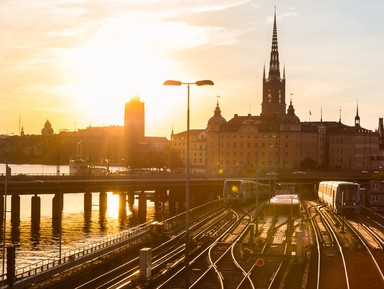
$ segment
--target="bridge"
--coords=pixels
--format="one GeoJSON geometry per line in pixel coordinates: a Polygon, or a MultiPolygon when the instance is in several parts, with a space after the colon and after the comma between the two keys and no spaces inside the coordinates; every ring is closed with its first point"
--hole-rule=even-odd
{"type": "MultiPolygon", "coordinates": [[[[84,193],[84,212],[91,211],[92,203],[92,192],[100,193],[99,206],[101,212],[106,211],[107,203],[106,192],[112,192],[119,194],[121,207],[125,207],[125,203],[133,200],[136,194],[139,198],[139,211],[146,211],[146,200],[150,191],[155,203],[164,199],[168,200],[171,214],[175,215],[185,202],[185,195],[186,185],[185,176],[165,173],[156,173],[152,174],[140,174],[125,176],[81,176],[59,175],[24,175],[0,176],[0,195],[11,195],[12,208],[11,219],[18,221],[20,213],[20,195],[32,195],[32,220],[38,220],[40,215],[40,203],[39,194],[55,194],[52,202],[53,210],[53,219],[60,219],[60,213],[62,209],[64,195],[70,193],[84,193]]],[[[314,192],[317,184],[323,180],[335,179],[367,183],[370,179],[368,175],[359,173],[331,172],[313,172],[302,174],[269,174],[257,177],[258,182],[269,183],[273,189],[276,183],[288,183],[296,187],[294,192],[314,192]]],[[[217,199],[222,193],[224,178],[207,178],[201,175],[197,176],[192,175],[190,181],[190,208],[217,199]]],[[[0,198],[0,222],[3,216],[4,198],[0,198]]]]}
{"type": "MultiPolygon", "coordinates": [[[[146,192],[151,191],[155,200],[159,201],[163,193],[167,191],[167,199],[172,214],[179,218],[177,224],[183,224],[182,217],[176,213],[176,204],[185,202],[185,180],[183,176],[157,175],[129,177],[123,176],[95,176],[77,177],[65,175],[19,175],[7,177],[1,175],[0,180],[0,204],[0,216],[3,216],[5,193],[12,198],[11,220],[18,220],[20,212],[20,195],[32,195],[32,223],[35,213],[35,218],[39,219],[39,213],[40,207],[38,195],[43,194],[54,194],[53,203],[53,221],[61,222],[61,213],[60,207],[63,203],[63,195],[70,193],[84,193],[84,210],[90,210],[92,202],[88,199],[92,192],[98,192],[100,196],[100,211],[107,208],[105,193],[111,191],[117,193],[121,196],[121,204],[125,204],[127,195],[129,200],[134,195],[139,195],[139,205],[146,203],[146,192]]],[[[144,235],[150,230],[152,224],[143,224],[143,225],[113,237],[98,244],[94,244],[75,252],[62,254],[57,258],[42,263],[30,268],[25,268],[16,272],[15,276],[10,276],[16,280],[24,280],[43,278],[44,274],[65,270],[69,264],[79,264],[88,260],[87,258],[93,258],[98,254],[102,254],[117,246],[123,246],[144,235]]],[[[368,182],[370,178],[361,174],[321,174],[315,173],[295,175],[290,174],[270,175],[261,177],[257,180],[264,183],[274,184],[278,182],[295,183],[299,191],[310,190],[314,191],[315,184],[326,179],[335,179],[361,182],[368,182]]],[[[216,201],[222,193],[224,178],[212,179],[201,177],[191,177],[190,186],[191,208],[199,208],[201,204],[209,204],[216,201]]],[[[3,275],[3,280],[8,278],[3,275]]]]}

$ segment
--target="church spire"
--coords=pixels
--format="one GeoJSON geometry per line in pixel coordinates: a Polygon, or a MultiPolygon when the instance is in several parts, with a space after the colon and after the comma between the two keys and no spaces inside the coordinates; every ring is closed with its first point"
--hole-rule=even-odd
{"type": "Polygon", "coordinates": [[[270,54],[270,60],[268,77],[265,79],[265,67],[263,73],[263,90],[262,111],[261,115],[266,116],[282,116],[286,114],[285,89],[285,66],[283,73],[283,78],[280,77],[280,68],[278,47],[277,32],[276,8],[275,6],[274,14],[273,29],[272,42],[272,46],[270,54]]]}
{"type": "Polygon", "coordinates": [[[360,119],[358,111],[358,103],[357,101],[357,106],[355,120],[355,126],[360,126],[360,119]]]}
{"type": "Polygon", "coordinates": [[[276,16],[276,8],[275,6],[274,17],[273,32],[272,41],[272,45],[270,57],[269,80],[280,80],[279,56],[278,47],[277,31],[276,16]]]}
{"type": "Polygon", "coordinates": [[[265,80],[266,79],[265,74],[265,65],[264,63],[263,72],[263,80],[265,80]]]}

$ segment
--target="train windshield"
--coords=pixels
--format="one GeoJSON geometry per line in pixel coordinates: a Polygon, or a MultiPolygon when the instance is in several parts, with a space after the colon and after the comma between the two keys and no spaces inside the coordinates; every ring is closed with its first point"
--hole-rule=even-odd
{"type": "Polygon", "coordinates": [[[339,198],[340,203],[342,200],[345,204],[352,203],[357,203],[359,200],[359,187],[356,185],[340,185],[339,190],[340,194],[339,195],[340,200],[339,198]]]}
{"type": "Polygon", "coordinates": [[[225,193],[227,197],[237,197],[239,195],[240,187],[241,183],[238,181],[226,181],[225,186],[225,193]]]}

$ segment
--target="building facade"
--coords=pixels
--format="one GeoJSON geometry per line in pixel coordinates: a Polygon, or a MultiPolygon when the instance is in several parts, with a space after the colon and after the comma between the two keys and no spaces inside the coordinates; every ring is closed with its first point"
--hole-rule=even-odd
{"type": "MultiPolygon", "coordinates": [[[[263,76],[262,111],[260,115],[250,115],[242,116],[235,114],[233,118],[227,121],[221,114],[219,103],[217,103],[214,114],[208,121],[206,129],[191,131],[191,173],[200,173],[210,176],[254,176],[271,172],[288,172],[298,170],[304,167],[315,168],[351,170],[374,170],[379,169],[380,152],[379,147],[379,133],[360,127],[360,120],[357,109],[354,126],[348,126],[337,121],[301,122],[295,111],[291,99],[287,109],[285,90],[285,67],[281,77],[279,58],[276,17],[275,13],[273,25],[272,46],[270,57],[268,77],[264,66],[263,76]]],[[[172,134],[171,142],[173,146],[179,153],[183,162],[186,163],[186,131],[176,134],[172,134]]]]}
{"type": "Polygon", "coordinates": [[[124,150],[125,164],[131,167],[135,167],[138,165],[137,154],[139,143],[143,141],[145,136],[145,112],[144,103],[140,101],[139,97],[135,97],[125,104],[124,125],[124,150]]]}

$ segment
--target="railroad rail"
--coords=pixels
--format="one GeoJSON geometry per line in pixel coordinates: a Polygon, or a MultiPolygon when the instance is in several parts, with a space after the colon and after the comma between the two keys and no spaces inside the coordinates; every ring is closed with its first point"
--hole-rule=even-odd
{"type": "Polygon", "coordinates": [[[311,219],[316,237],[317,249],[317,273],[316,284],[316,288],[363,288],[369,283],[371,288],[384,288],[384,280],[382,271],[376,260],[375,253],[381,253],[378,255],[382,256],[382,248],[379,244],[378,240],[373,241],[375,237],[369,231],[359,220],[359,218],[341,215],[336,215],[323,205],[312,202],[306,206],[309,215],[311,219]],[[360,273],[364,267],[364,274],[360,273]]]}
{"type": "MultiPolygon", "coordinates": [[[[162,223],[145,223],[117,234],[104,238],[99,241],[71,251],[63,252],[61,256],[57,256],[43,260],[25,267],[17,269],[15,281],[12,288],[27,288],[34,284],[38,284],[44,282],[48,279],[53,279],[52,276],[58,276],[64,272],[73,271],[85,264],[91,261],[104,258],[105,256],[110,255],[115,251],[119,252],[123,249],[128,249],[132,246],[136,246],[139,241],[144,239],[154,230],[160,230],[165,234],[182,234],[185,227],[185,212],[166,220],[162,223]]],[[[197,222],[208,214],[210,216],[220,210],[221,206],[221,201],[214,201],[194,208],[190,210],[190,216],[191,222],[197,222]]],[[[3,275],[3,288],[8,288],[6,275],[3,275]]]]}

